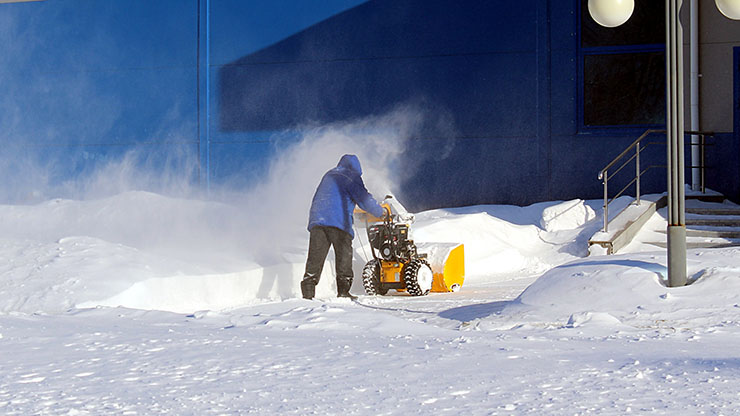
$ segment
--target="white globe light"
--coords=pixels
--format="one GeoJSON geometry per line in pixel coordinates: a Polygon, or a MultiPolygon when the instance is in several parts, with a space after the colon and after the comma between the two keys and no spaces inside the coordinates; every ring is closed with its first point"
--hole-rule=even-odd
{"type": "Polygon", "coordinates": [[[717,7],[723,15],[731,19],[736,20],[740,20],[740,0],[715,0],[717,7]]]}
{"type": "MultiPolygon", "coordinates": [[[[631,16],[634,10],[634,0],[588,0],[588,6],[589,12],[592,18],[599,24],[606,27],[616,27],[626,22],[631,16]]],[[[731,0],[725,0],[723,1],[733,1],[731,0]]],[[[719,2],[723,0],[716,0],[719,2]]]]}

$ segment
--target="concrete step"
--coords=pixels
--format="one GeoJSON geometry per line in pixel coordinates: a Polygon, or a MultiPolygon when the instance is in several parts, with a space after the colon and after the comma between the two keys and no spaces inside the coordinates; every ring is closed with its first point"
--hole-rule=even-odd
{"type": "Polygon", "coordinates": [[[740,209],[722,208],[686,208],[685,211],[688,214],[706,215],[715,216],[736,216],[740,217],[740,209]]]}
{"type": "Polygon", "coordinates": [[[686,200],[695,200],[704,202],[715,203],[721,203],[725,201],[725,197],[721,194],[715,193],[713,194],[688,194],[685,196],[686,200]]]}
{"type": "MultiPolygon", "coordinates": [[[[720,248],[735,247],[740,246],[740,240],[735,241],[729,240],[731,241],[719,241],[699,242],[687,241],[686,244],[687,249],[708,248],[720,248]]],[[[664,241],[659,241],[657,242],[648,242],[648,244],[663,248],[667,248],[667,243],[664,241]]]]}
{"type": "Polygon", "coordinates": [[[740,227],[740,217],[736,218],[719,218],[715,217],[711,218],[705,218],[695,216],[691,217],[686,217],[686,226],[698,226],[721,227],[740,227]]]}
{"type": "MultiPolygon", "coordinates": [[[[736,229],[732,228],[724,229],[720,228],[704,229],[695,229],[691,228],[686,230],[686,236],[689,237],[716,238],[740,239],[740,228],[736,229]]],[[[659,230],[658,232],[662,234],[667,234],[667,230],[659,230]]]]}

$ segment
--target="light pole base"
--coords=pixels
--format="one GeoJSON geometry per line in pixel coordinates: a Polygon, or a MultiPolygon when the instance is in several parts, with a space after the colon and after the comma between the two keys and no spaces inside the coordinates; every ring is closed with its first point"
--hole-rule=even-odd
{"type": "Polygon", "coordinates": [[[686,242],[686,227],[677,225],[668,225],[667,232],[667,251],[668,273],[668,287],[676,287],[685,286],[687,282],[686,242]]]}

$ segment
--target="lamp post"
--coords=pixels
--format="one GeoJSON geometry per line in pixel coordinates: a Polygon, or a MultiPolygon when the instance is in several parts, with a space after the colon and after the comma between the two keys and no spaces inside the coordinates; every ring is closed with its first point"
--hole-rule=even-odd
{"type": "MultiPolygon", "coordinates": [[[[683,144],[684,132],[683,100],[684,96],[683,85],[683,32],[679,17],[682,0],[666,0],[666,76],[667,120],[668,200],[667,253],[668,277],[668,287],[684,286],[687,282],[686,259],[685,197],[684,178],[684,148],[683,144]]],[[[612,27],[620,25],[628,20],[634,8],[634,0],[588,0],[589,13],[595,21],[603,26],[612,27]]],[[[740,19],[740,0],[715,0],[717,8],[727,17],[733,19],[740,19]]]]}
{"type": "Polygon", "coordinates": [[[679,16],[682,0],[666,0],[666,50],[667,112],[666,117],[668,173],[668,210],[667,245],[668,287],[684,286],[687,282],[686,259],[685,195],[684,164],[684,132],[683,101],[684,97],[683,84],[683,31],[680,23],[679,16]]]}

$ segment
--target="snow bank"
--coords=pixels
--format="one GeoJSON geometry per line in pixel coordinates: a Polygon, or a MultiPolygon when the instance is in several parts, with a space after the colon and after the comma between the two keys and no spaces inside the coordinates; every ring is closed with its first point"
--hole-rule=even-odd
{"type": "Polygon", "coordinates": [[[665,293],[666,289],[661,282],[661,276],[665,274],[665,267],[654,256],[644,260],[629,259],[613,256],[572,262],[555,268],[546,273],[530,286],[517,299],[522,304],[536,307],[550,314],[556,314],[562,311],[563,315],[585,312],[609,312],[617,310],[632,310],[665,293]]]}
{"type": "MultiPolygon", "coordinates": [[[[284,300],[300,296],[299,282],[303,272],[307,246],[304,218],[286,218],[294,229],[288,231],[286,225],[273,226],[284,219],[274,212],[256,215],[246,205],[173,198],[146,192],[126,192],[112,197],[89,201],[53,200],[30,206],[0,206],[0,258],[6,259],[0,267],[0,311],[58,313],[77,307],[109,306],[181,312],[230,309],[259,302],[284,300]]],[[[539,274],[554,266],[575,259],[573,247],[580,244],[578,230],[544,231],[536,225],[551,204],[520,208],[518,216],[508,209],[507,221],[491,214],[492,207],[470,207],[457,210],[438,210],[419,213],[413,230],[416,241],[465,243],[466,286],[539,274]]],[[[365,233],[358,227],[354,262],[355,280],[352,291],[363,293],[360,275],[369,254],[365,233]]],[[[319,297],[335,296],[333,255],[329,255],[317,292],[319,297]]],[[[561,220],[577,209],[559,210],[561,220]]]]}
{"type": "Polygon", "coordinates": [[[585,205],[584,201],[577,200],[566,203],[544,203],[527,207],[489,206],[469,207],[445,210],[434,210],[418,214],[413,229],[413,238],[419,242],[444,242],[465,244],[466,283],[477,283],[537,275],[557,265],[586,255],[585,231],[584,226],[591,223],[595,216],[593,209],[585,205]]]}
{"type": "MultiPolygon", "coordinates": [[[[671,322],[671,326],[690,321],[717,326],[740,319],[740,268],[734,259],[740,258],[740,248],[727,248],[708,250],[689,250],[687,264],[690,286],[670,288],[665,285],[667,272],[665,253],[633,253],[626,255],[604,256],[579,260],[553,268],[524,290],[518,298],[506,306],[502,315],[513,327],[524,322],[554,327],[601,329],[617,332],[642,328],[660,327],[662,322],[671,322]]],[[[501,319],[493,319],[481,326],[494,329],[501,328],[501,319]]]]}
{"type": "Polygon", "coordinates": [[[543,229],[550,232],[575,229],[582,226],[588,222],[595,219],[596,215],[593,209],[585,204],[583,200],[572,200],[548,207],[543,210],[542,217],[540,224],[543,229]]]}
{"type": "MultiPolygon", "coordinates": [[[[202,310],[221,310],[246,306],[254,303],[256,299],[267,300],[279,300],[294,297],[300,290],[297,279],[287,279],[280,276],[302,276],[303,264],[287,264],[283,265],[259,268],[237,273],[189,276],[151,277],[137,282],[120,293],[106,299],[96,299],[76,304],[77,308],[89,308],[99,306],[117,307],[122,305],[131,308],[147,310],[162,310],[183,313],[189,313],[202,310]]],[[[320,290],[319,295],[325,294],[320,290]]]]}
{"type": "Polygon", "coordinates": [[[466,283],[486,281],[496,276],[510,276],[513,272],[528,275],[544,272],[548,266],[547,262],[536,254],[545,244],[539,237],[537,227],[516,225],[491,216],[485,213],[470,214],[431,220],[424,220],[424,213],[417,216],[417,220],[414,226],[414,241],[427,242],[460,243],[465,244],[466,283]]]}

